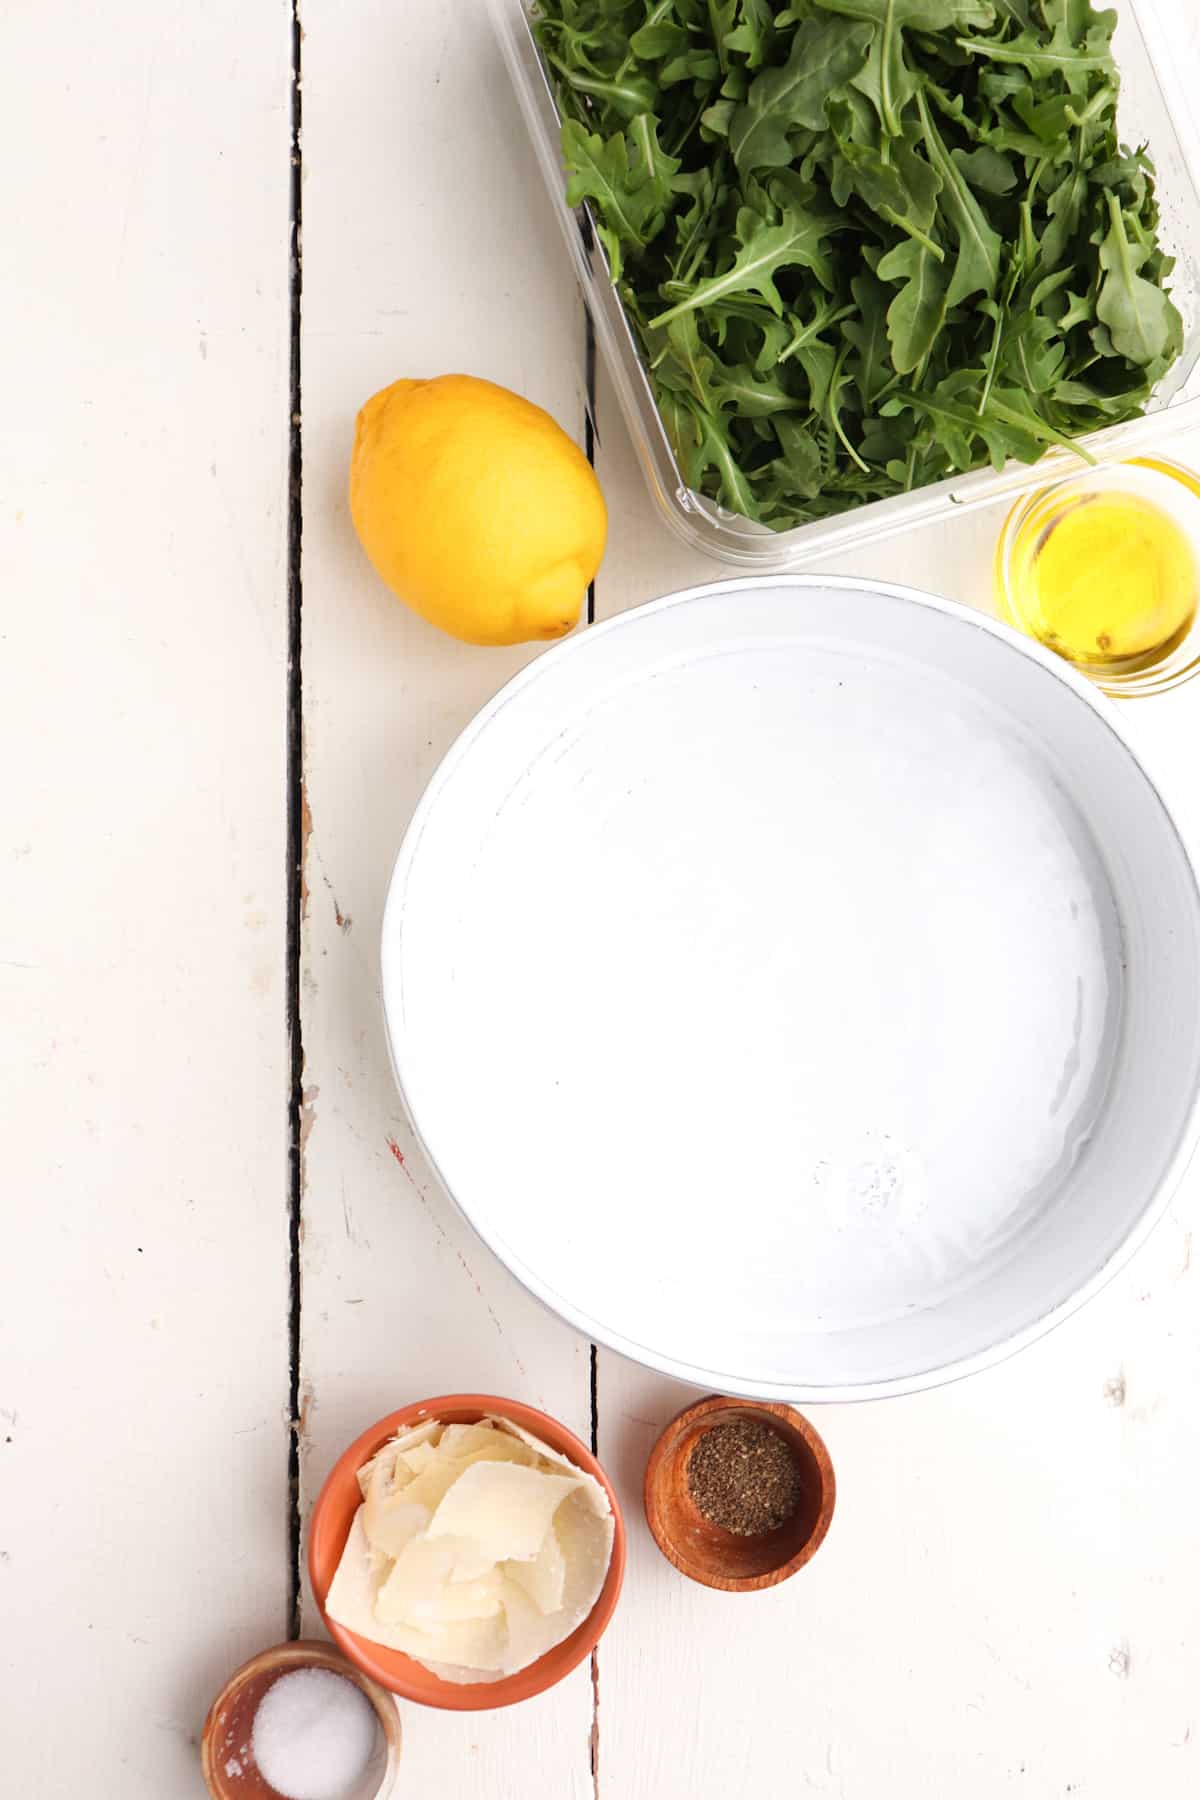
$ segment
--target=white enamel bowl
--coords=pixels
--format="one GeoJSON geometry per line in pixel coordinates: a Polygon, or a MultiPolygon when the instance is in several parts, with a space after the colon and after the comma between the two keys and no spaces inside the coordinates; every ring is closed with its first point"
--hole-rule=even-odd
{"type": "Polygon", "coordinates": [[[1194,1144],[1200,1066],[1200,901],[1190,859],[1114,708],[1063,665],[989,620],[908,589],[817,577],[770,577],[696,588],[619,617],[543,654],[484,709],[441,764],[412,821],[394,872],[383,932],[383,995],[400,1090],[433,1166],[476,1230],[529,1289],[583,1332],[646,1364],[718,1391],[803,1402],[901,1393],[979,1368],[1029,1342],[1096,1291],[1151,1229],[1194,1144]]]}

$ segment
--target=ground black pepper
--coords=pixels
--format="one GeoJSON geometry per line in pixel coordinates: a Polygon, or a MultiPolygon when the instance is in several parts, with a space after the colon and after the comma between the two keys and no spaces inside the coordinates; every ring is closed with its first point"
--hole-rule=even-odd
{"type": "Polygon", "coordinates": [[[687,1486],[696,1507],[712,1523],[740,1536],[758,1535],[779,1527],[794,1514],[802,1496],[801,1474],[791,1447],[779,1432],[758,1421],[744,1418],[714,1426],[697,1439],[687,1463],[687,1486]]]}

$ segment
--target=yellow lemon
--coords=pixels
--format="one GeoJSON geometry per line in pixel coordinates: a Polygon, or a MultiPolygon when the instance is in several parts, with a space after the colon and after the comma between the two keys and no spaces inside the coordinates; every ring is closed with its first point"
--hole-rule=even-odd
{"type": "Polygon", "coordinates": [[[577,623],[583,598],[603,556],[608,519],[596,476],[577,446],[544,410],[498,385],[462,374],[427,380],[400,380],[376,394],[359,412],[350,473],[350,505],[353,522],[366,553],[386,584],[421,615],[457,638],[481,645],[559,638],[577,623]]]}

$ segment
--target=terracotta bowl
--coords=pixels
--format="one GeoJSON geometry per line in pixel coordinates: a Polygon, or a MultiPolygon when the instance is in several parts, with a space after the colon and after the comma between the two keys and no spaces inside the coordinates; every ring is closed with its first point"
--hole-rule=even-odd
{"type": "Polygon", "coordinates": [[[401,1729],[394,1699],[328,1643],[304,1639],[265,1650],[238,1669],[215,1700],[206,1719],[201,1740],[201,1769],[213,1800],[272,1800],[278,1792],[265,1781],[248,1751],[255,1713],[269,1687],[282,1675],[304,1667],[327,1670],[354,1682],[370,1701],[380,1724],[378,1747],[357,1787],[347,1796],[347,1800],[383,1800],[392,1793],[400,1757],[401,1729]]]}
{"type": "Polygon", "coordinates": [[[611,1619],[620,1593],[625,1565],[625,1532],[620,1506],[611,1482],[591,1452],[574,1434],[544,1413],[509,1399],[488,1395],[462,1394],[432,1398],[400,1409],[370,1427],[342,1455],[327,1478],[314,1507],[309,1532],[309,1568],[313,1592],[331,1634],[347,1657],[365,1674],[395,1694],[428,1706],[465,1711],[499,1708],[531,1697],[553,1686],[589,1655],[611,1619]],[[533,1433],[599,1481],[609,1496],[615,1523],[613,1553],[605,1582],[594,1609],[569,1637],[524,1670],[493,1681],[459,1684],[443,1680],[414,1659],[352,1633],[324,1614],[325,1600],[361,1498],[356,1473],[397,1430],[431,1416],[448,1423],[474,1423],[488,1415],[505,1418],[533,1433]]]}
{"type": "Polygon", "coordinates": [[[812,1425],[790,1406],[710,1397],[682,1411],[665,1429],[653,1449],[645,1472],[644,1497],[647,1522],[660,1550],[681,1573],[709,1587],[730,1592],[751,1592],[777,1585],[809,1562],[827,1533],[835,1504],[835,1478],[826,1446],[812,1425]],[[769,1532],[746,1536],[735,1534],[705,1519],[690,1495],[687,1474],[689,1460],[700,1439],[715,1426],[741,1419],[761,1420],[787,1440],[797,1461],[802,1485],[801,1500],[791,1518],[769,1532]]]}

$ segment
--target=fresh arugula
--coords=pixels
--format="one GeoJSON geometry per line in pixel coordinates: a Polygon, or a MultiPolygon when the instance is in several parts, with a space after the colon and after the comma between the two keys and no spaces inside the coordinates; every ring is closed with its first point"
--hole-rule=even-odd
{"type": "Polygon", "coordinates": [[[848,29],[834,19],[821,20],[805,19],[794,35],[788,62],[781,69],[766,69],[751,83],[746,100],[731,117],[728,140],[736,167],[744,176],[764,168],[790,165],[794,157],[790,138],[801,126],[815,132],[824,129],[828,99],[862,69],[873,32],[870,27],[852,26],[848,29]]]}
{"type": "Polygon", "coordinates": [[[1116,16],[1080,0],[536,0],[536,33],[559,101],[570,204],[587,202],[635,331],[685,480],[729,509],[780,530],[1006,458],[1035,461],[1047,447],[1138,414],[1183,347],[1183,325],[1168,292],[1172,263],[1160,243],[1153,169],[1144,151],[1121,146],[1116,121],[1119,81],[1110,43],[1116,16]]]}

